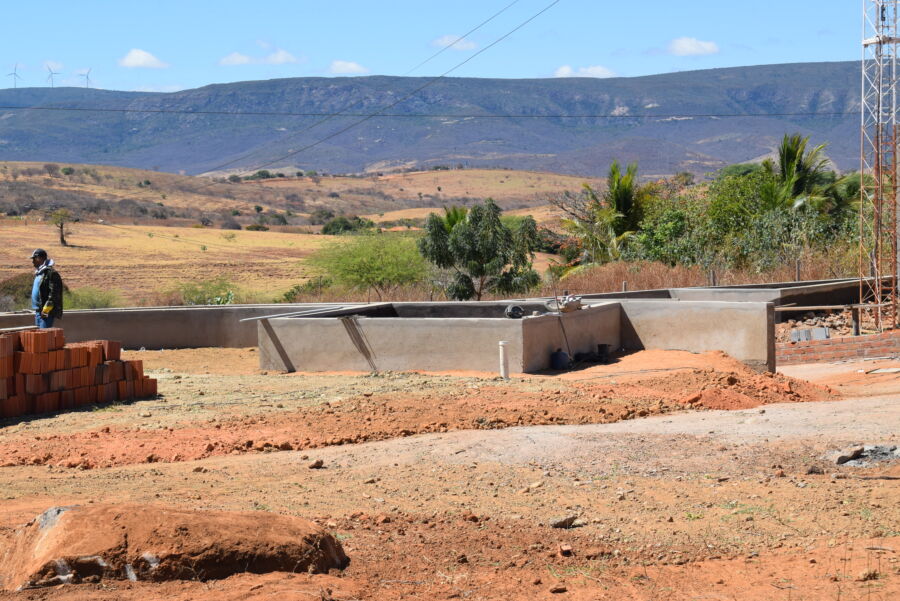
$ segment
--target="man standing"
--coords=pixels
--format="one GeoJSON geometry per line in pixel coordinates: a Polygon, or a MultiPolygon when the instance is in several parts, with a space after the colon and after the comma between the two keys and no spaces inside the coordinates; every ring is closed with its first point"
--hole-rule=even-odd
{"type": "Polygon", "coordinates": [[[48,258],[47,252],[42,249],[35,249],[30,257],[35,268],[35,277],[32,290],[32,307],[35,312],[35,324],[40,328],[52,328],[55,318],[61,318],[63,311],[63,300],[62,296],[63,286],[61,277],[53,267],[54,261],[48,258]]]}

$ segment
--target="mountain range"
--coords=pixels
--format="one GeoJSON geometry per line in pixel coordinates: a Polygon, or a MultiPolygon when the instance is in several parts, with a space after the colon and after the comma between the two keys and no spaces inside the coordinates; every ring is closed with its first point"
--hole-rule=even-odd
{"type": "Polygon", "coordinates": [[[481,79],[469,78],[432,79],[385,76],[278,79],[213,85],[171,93],[130,92],[80,88],[25,88],[0,90],[0,160],[94,163],[194,174],[243,172],[261,169],[355,173],[455,165],[540,170],[583,175],[604,175],[611,160],[638,161],[643,175],[662,175],[684,170],[703,175],[730,163],[757,160],[773,152],[785,133],[801,132],[815,143],[828,142],[826,153],[840,171],[858,167],[859,144],[860,74],[857,61],[768,65],[692,71],[631,78],[481,79]],[[364,117],[381,111],[388,116],[364,117]]]}

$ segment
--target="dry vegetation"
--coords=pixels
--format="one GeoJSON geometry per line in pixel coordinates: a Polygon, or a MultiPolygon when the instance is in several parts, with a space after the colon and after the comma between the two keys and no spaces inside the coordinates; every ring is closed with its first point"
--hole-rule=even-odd
{"type": "Polygon", "coordinates": [[[241,292],[237,300],[271,301],[308,275],[301,261],[324,242],[324,236],[270,232],[232,231],[204,228],[103,225],[87,223],[73,224],[69,247],[59,247],[53,226],[45,223],[6,219],[0,222],[0,281],[30,270],[29,255],[34,247],[45,247],[55,260],[68,285],[73,288],[88,286],[116,291],[126,304],[152,304],[165,303],[171,291],[179,283],[224,277],[235,284],[241,292]]]}
{"type": "MultiPolygon", "coordinates": [[[[306,225],[309,212],[326,207],[338,214],[371,213],[383,221],[379,214],[408,209],[433,208],[453,204],[472,204],[491,196],[505,209],[514,209],[545,204],[547,196],[565,189],[578,190],[585,181],[595,186],[603,180],[536,172],[479,169],[417,172],[381,175],[296,177],[294,173],[285,174],[289,177],[231,183],[223,178],[194,177],[169,173],[108,166],[52,163],[0,162],[0,207],[0,211],[20,215],[65,205],[87,216],[98,216],[126,223],[132,222],[180,225],[206,218],[217,224],[231,218],[244,225],[255,220],[257,205],[266,213],[279,212],[293,225],[306,225]]],[[[426,213],[417,210],[412,214],[423,218],[426,213]]]]}

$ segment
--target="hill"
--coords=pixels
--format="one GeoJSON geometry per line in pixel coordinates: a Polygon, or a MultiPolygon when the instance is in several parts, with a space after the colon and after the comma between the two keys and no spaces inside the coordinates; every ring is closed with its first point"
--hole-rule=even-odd
{"type": "Polygon", "coordinates": [[[326,115],[346,110],[361,115],[377,112],[425,84],[428,79],[379,76],[335,78],[298,78],[213,85],[174,93],[123,92],[77,88],[0,89],[0,160],[96,163],[193,174],[258,168],[265,163],[286,171],[301,169],[343,173],[379,172],[444,165],[499,167],[600,176],[613,158],[640,161],[644,175],[670,174],[682,170],[705,173],[729,163],[755,159],[770,153],[785,132],[800,131],[817,142],[830,142],[828,153],[840,169],[853,169],[858,157],[859,64],[854,62],[771,65],[683,72],[632,78],[580,78],[519,80],[448,78],[438,81],[390,109],[391,117],[372,118],[353,129],[284,160],[278,158],[317,142],[361,119],[357,116],[336,116],[313,128],[326,115]],[[9,107],[41,107],[47,110],[13,110],[9,107]],[[569,117],[565,115],[607,115],[603,117],[569,117]]]}
{"type": "Polygon", "coordinates": [[[159,225],[188,225],[207,220],[217,227],[229,221],[244,225],[257,221],[256,206],[275,224],[273,214],[277,213],[290,225],[307,225],[309,214],[318,209],[327,209],[337,214],[387,214],[402,212],[394,220],[408,218],[402,211],[473,203],[492,196],[505,210],[546,204],[548,196],[564,190],[578,190],[584,182],[600,187],[603,180],[547,173],[504,170],[467,169],[368,175],[363,177],[337,176],[289,177],[237,182],[128,168],[61,163],[0,163],[0,213],[22,216],[58,207],[68,207],[84,220],[102,219],[120,223],[145,223],[159,225]]]}

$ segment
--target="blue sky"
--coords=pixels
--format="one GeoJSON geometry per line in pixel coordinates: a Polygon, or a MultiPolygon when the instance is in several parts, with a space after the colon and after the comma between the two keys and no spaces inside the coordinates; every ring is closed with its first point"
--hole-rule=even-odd
{"type": "MultiPolygon", "coordinates": [[[[56,71],[55,85],[85,86],[83,74],[90,67],[91,87],[124,90],[171,91],[214,83],[286,77],[368,75],[402,75],[449,43],[509,5],[513,0],[461,0],[438,2],[429,0],[233,1],[165,0],[125,2],[108,0],[48,1],[40,3],[4,2],[0,54],[3,76],[17,67],[19,87],[49,86],[47,66],[56,71]]],[[[459,77],[540,78],[559,76],[635,76],[706,68],[792,62],[855,60],[859,59],[861,0],[756,0],[751,3],[726,0],[561,0],[542,15],[452,73],[459,77]]],[[[520,0],[460,43],[409,74],[421,76],[437,76],[475,54],[548,5],[553,0],[520,0]]],[[[12,77],[6,76],[0,87],[12,87],[12,77]]]]}

